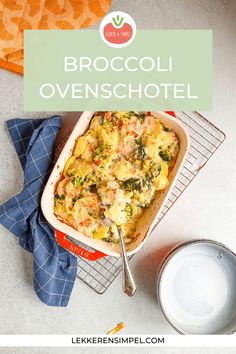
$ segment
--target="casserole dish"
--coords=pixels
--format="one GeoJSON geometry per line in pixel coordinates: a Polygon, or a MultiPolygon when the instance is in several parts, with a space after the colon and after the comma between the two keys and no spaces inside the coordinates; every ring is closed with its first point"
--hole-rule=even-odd
{"type": "MultiPolygon", "coordinates": [[[[62,151],[57,161],[46,185],[42,196],[41,205],[43,213],[48,222],[55,228],[57,239],[59,244],[76,254],[91,260],[95,260],[105,255],[120,257],[120,249],[119,244],[110,244],[100,240],[89,238],[73,228],[57,219],[53,211],[54,201],[54,195],[57,184],[60,179],[66,162],[72,154],[75,145],[76,139],[86,131],[95,112],[84,112],[75,126],[62,151]],[[68,239],[67,235],[80,242],[94,249],[94,254],[76,245],[68,239]]],[[[170,126],[178,137],[180,144],[180,148],[178,156],[173,169],[170,174],[170,185],[155,198],[150,207],[146,209],[144,213],[138,221],[134,237],[135,241],[127,245],[126,249],[128,256],[132,255],[140,249],[158,221],[158,218],[172,188],[177,178],[189,149],[189,138],[185,129],[182,124],[170,115],[163,112],[152,113],[163,122],[170,126]]]]}

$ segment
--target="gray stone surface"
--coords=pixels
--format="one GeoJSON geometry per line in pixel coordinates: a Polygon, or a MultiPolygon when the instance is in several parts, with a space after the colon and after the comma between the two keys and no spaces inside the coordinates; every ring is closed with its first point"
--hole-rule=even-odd
{"type": "MultiPolygon", "coordinates": [[[[119,276],[103,296],[96,294],[80,281],[76,282],[69,306],[65,308],[50,308],[40,302],[32,290],[32,264],[31,255],[20,249],[14,236],[0,226],[0,247],[1,251],[0,264],[1,269],[0,278],[0,334],[104,334],[121,320],[127,324],[122,334],[175,334],[163,317],[157,305],[155,293],[155,277],[156,269],[164,252],[173,243],[197,237],[213,238],[226,244],[236,251],[235,233],[236,227],[235,211],[236,179],[236,121],[235,117],[236,107],[236,0],[154,0],[140,1],[114,0],[111,10],[120,10],[128,12],[134,17],[138,28],[211,28],[214,32],[214,107],[212,112],[206,113],[207,117],[227,134],[226,141],[164,219],[144,247],[133,260],[131,266],[138,285],[137,295],[131,299],[125,296],[121,290],[121,280],[119,276]]],[[[6,130],[4,122],[11,117],[44,117],[53,113],[25,113],[23,106],[23,81],[21,77],[0,69],[0,203],[21,190],[22,184],[22,171],[6,130]]],[[[75,349],[40,348],[28,349],[1,348],[0,353],[26,353],[74,353],[75,349]]],[[[130,352],[143,353],[156,352],[149,349],[102,349],[93,349],[93,353],[130,352]]],[[[235,353],[236,349],[224,348],[207,349],[207,353],[235,353]]],[[[190,353],[188,348],[182,349],[165,348],[157,351],[168,353],[190,353]]],[[[206,349],[192,349],[192,353],[204,353],[206,349]]],[[[85,351],[77,348],[76,351],[81,353],[85,351]]]]}

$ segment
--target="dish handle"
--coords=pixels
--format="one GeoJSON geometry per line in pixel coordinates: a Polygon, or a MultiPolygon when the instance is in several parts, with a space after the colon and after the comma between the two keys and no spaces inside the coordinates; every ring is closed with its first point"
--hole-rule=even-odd
{"type": "Polygon", "coordinates": [[[59,245],[68,250],[71,252],[72,252],[78,256],[82,257],[91,261],[94,261],[107,255],[97,250],[94,250],[94,252],[91,252],[72,242],[68,239],[67,235],[60,231],[55,229],[55,232],[57,240],[59,245]]]}
{"type": "Polygon", "coordinates": [[[166,111],[164,112],[174,117],[176,117],[175,112],[173,111],[166,111]]]}

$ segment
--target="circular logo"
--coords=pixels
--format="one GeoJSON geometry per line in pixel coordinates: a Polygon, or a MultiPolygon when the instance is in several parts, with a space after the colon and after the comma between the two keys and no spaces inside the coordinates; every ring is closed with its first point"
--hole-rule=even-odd
{"type": "Polygon", "coordinates": [[[132,17],[126,13],[120,11],[116,11],[110,13],[104,17],[100,25],[100,34],[104,42],[108,45],[114,48],[121,48],[126,46],[130,44],[133,40],[136,34],[136,25],[132,17]]]}

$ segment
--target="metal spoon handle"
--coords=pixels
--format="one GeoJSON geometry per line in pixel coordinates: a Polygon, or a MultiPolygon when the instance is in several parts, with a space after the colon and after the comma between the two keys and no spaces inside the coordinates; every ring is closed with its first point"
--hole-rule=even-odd
{"type": "Polygon", "coordinates": [[[126,253],[124,242],[122,230],[120,227],[118,227],[118,231],[120,244],[121,250],[122,261],[123,269],[123,291],[129,296],[133,296],[136,290],[136,286],[132,275],[129,267],[127,254],[126,253]]]}

